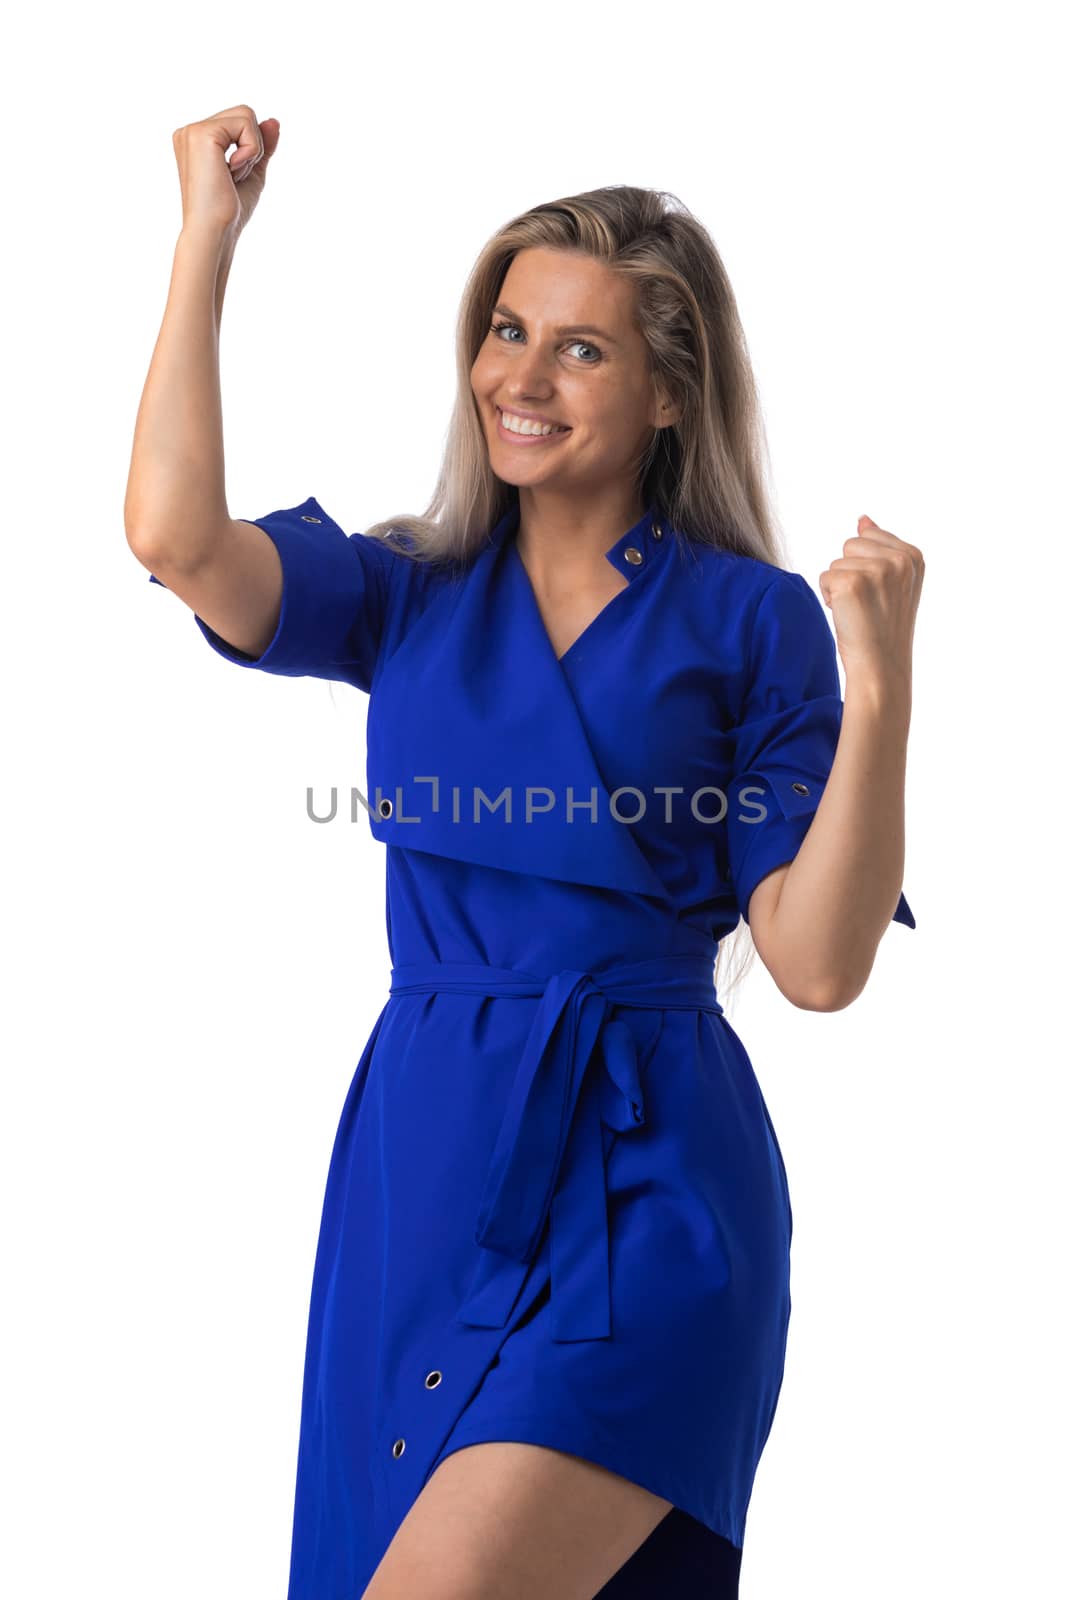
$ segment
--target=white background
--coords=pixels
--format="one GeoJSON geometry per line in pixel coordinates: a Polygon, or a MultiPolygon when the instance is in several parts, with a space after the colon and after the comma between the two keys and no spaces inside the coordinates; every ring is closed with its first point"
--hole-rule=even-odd
{"type": "Polygon", "coordinates": [[[794,1203],[793,1314],[784,1390],[749,1508],[743,1600],[1062,1594],[1061,1042],[1062,430],[1061,60],[1050,49],[1051,7],[869,4],[397,8],[190,4],[174,9],[64,5],[11,29],[3,101],[5,430],[5,977],[2,1148],[4,1251],[1,1588],[12,1597],[285,1597],[307,1305],[326,1168],[347,1083],[388,990],[382,851],[365,825],[310,823],[304,791],[365,784],[365,699],[354,689],[245,671],[212,654],[180,600],[152,584],[125,544],[122,509],[135,414],[163,309],[181,216],[172,130],[241,101],[281,122],[280,146],[231,272],[221,338],[230,514],[251,518],[315,495],[348,532],[428,502],[454,392],[455,310],[473,260],[492,230],[531,204],[615,181],[671,190],[709,227],[730,271],[757,371],[791,564],[815,584],[863,513],[923,549],[928,567],[917,633],[904,886],[919,926],[890,925],[866,992],[841,1014],[800,1013],[756,970],[733,1017],[755,1065],[786,1156],[794,1203]]]}

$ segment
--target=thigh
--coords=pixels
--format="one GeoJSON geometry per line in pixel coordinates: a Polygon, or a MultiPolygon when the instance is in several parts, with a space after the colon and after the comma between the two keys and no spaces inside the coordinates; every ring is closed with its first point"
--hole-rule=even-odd
{"type": "Polygon", "coordinates": [[[738,1600],[742,1550],[678,1508],[673,1509],[625,1564],[596,1595],[595,1600],[660,1600],[667,1595],[672,1600],[738,1600]]]}
{"type": "Polygon", "coordinates": [[[367,1600],[496,1600],[503,1593],[511,1600],[592,1600],[672,1509],[668,1501],[597,1464],[541,1446],[501,1441],[463,1447],[441,1461],[404,1519],[362,1598],[367,1600]]]}

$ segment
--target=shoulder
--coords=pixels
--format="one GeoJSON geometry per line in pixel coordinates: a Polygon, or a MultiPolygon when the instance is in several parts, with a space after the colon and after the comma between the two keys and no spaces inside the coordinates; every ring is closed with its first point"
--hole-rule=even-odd
{"type": "Polygon", "coordinates": [[[697,584],[710,583],[716,592],[734,601],[744,601],[754,606],[772,591],[780,595],[792,592],[814,592],[802,574],[766,561],[758,557],[733,551],[702,541],[683,539],[679,553],[681,570],[691,576],[697,584]]]}
{"type": "Polygon", "coordinates": [[[670,600],[684,618],[685,626],[678,637],[696,641],[724,713],[735,721],[741,719],[743,707],[758,693],[790,693],[808,683],[822,685],[822,693],[837,693],[836,642],[822,598],[802,574],[755,557],[686,539],[676,564],[676,586],[670,600]]]}
{"type": "Polygon", "coordinates": [[[418,541],[410,531],[395,526],[379,536],[362,535],[369,541],[377,545],[382,553],[382,559],[395,570],[419,576],[421,580],[444,578],[453,578],[461,573],[461,563],[451,557],[430,556],[421,553],[418,541]]]}
{"type": "Polygon", "coordinates": [[[684,606],[700,618],[720,637],[723,630],[746,646],[750,645],[757,626],[777,615],[795,615],[798,619],[815,617],[824,610],[820,599],[802,574],[755,557],[703,542],[685,539],[680,546],[676,563],[684,606]]]}
{"type": "Polygon", "coordinates": [[[379,571],[388,589],[391,604],[405,610],[410,604],[419,608],[444,586],[453,587],[458,574],[454,561],[428,558],[419,555],[417,540],[408,532],[397,527],[382,534],[353,533],[347,536],[379,571]]]}

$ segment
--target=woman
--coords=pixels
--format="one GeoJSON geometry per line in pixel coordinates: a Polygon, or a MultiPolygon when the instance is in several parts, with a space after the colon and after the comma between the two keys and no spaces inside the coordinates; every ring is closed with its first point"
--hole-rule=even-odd
{"type": "Polygon", "coordinates": [[[191,606],[206,641],[227,660],[268,672],[343,680],[367,692],[370,829],[386,846],[391,990],[357,1066],[334,1143],[313,1280],[288,1600],[736,1596],[747,1506],[780,1391],[789,1316],[790,1198],[777,1141],[748,1056],[722,1012],[716,957],[742,919],[780,990],[803,1009],[838,1010],[860,995],[888,922],[915,923],[902,892],[904,771],[921,552],[865,518],[819,580],[837,632],[805,579],[783,568],[761,476],[757,395],[731,288],[712,241],[692,216],[654,191],[612,187],[535,208],[501,228],[478,257],[460,307],[458,396],[439,485],[428,511],[346,535],[314,498],[251,521],[231,519],[224,500],[216,325],[233,247],[261,192],[279,128],[242,105],[175,134],[185,212],[167,310],[139,413],[126,511],[127,540],[153,577],[191,606]],[[848,675],[841,702],[836,645],[848,675]]]}

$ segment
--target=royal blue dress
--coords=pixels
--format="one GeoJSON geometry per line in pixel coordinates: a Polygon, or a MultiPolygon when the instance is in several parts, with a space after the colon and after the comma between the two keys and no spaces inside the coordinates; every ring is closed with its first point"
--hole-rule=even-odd
{"type": "MultiPolygon", "coordinates": [[[[780,1393],[790,1311],[791,1207],[782,1156],[750,1059],[715,995],[714,956],[765,874],[795,858],[833,763],[842,709],[834,636],[820,600],[802,575],[686,539],[654,505],[605,555],[628,583],[557,659],[516,546],[517,495],[504,515],[467,563],[431,568],[410,558],[406,536],[346,535],[313,498],[254,520],[277,545],[285,578],[278,630],[259,659],[234,649],[196,617],[206,641],[229,661],[276,674],[342,680],[366,692],[369,829],[387,848],[387,932],[393,980],[347,1091],[329,1168],[310,1303],[288,1600],[358,1600],[432,1469],[458,1448],[487,1440],[524,1440],[590,1459],[669,1500],[691,1534],[742,1548],[749,1497],[780,1393]]],[[[686,1595],[661,1532],[644,1548],[640,1583],[614,1579],[602,1594],[686,1595]]],[[[902,894],[893,920],[916,925],[902,894]]]]}

